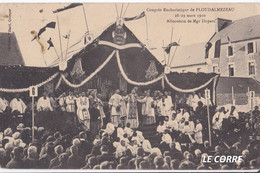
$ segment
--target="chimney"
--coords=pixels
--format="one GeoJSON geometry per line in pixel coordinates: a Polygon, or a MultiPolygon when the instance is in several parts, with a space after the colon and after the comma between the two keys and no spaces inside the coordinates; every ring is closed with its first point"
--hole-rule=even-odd
{"type": "Polygon", "coordinates": [[[218,18],[215,20],[215,31],[218,32],[220,31],[232,23],[232,20],[218,18]]]}

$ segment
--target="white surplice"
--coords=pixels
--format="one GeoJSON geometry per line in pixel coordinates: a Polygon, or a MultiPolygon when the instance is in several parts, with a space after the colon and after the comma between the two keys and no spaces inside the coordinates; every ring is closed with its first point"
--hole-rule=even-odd
{"type": "Polygon", "coordinates": [[[51,105],[50,98],[49,97],[45,97],[44,99],[44,97],[40,97],[37,103],[37,110],[39,111],[43,111],[48,110],[52,111],[53,109],[51,105]]]}
{"type": "Polygon", "coordinates": [[[12,110],[12,112],[16,110],[21,113],[25,113],[25,111],[27,107],[23,101],[21,100],[23,99],[19,99],[19,100],[16,98],[15,98],[10,102],[10,106],[12,110]]]}

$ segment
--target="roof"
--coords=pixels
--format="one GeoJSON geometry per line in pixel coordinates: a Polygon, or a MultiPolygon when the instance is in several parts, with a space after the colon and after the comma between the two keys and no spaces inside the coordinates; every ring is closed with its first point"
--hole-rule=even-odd
{"type": "Polygon", "coordinates": [[[14,33],[0,33],[0,43],[1,41],[0,48],[0,65],[8,66],[11,65],[24,65],[24,62],[16,37],[14,33]]]}
{"type": "Polygon", "coordinates": [[[221,43],[224,44],[228,43],[227,36],[228,36],[231,42],[236,42],[240,41],[253,39],[256,38],[260,38],[260,24],[259,26],[260,20],[260,15],[255,15],[257,16],[253,16],[237,20],[234,21],[223,29],[216,33],[210,41],[210,42],[214,42],[220,39],[221,39],[221,43]]]}
{"type": "Polygon", "coordinates": [[[175,54],[173,58],[172,65],[173,69],[175,67],[179,67],[188,66],[196,64],[202,64],[206,62],[205,59],[205,44],[207,43],[196,43],[198,44],[194,44],[186,46],[179,46],[177,49],[175,54]]]}
{"type": "Polygon", "coordinates": [[[232,87],[233,85],[234,93],[247,93],[248,91],[248,87],[252,90],[256,92],[256,93],[260,93],[260,82],[255,80],[251,78],[233,77],[220,77],[218,82],[216,92],[219,93],[231,93],[232,91],[232,87]]]}

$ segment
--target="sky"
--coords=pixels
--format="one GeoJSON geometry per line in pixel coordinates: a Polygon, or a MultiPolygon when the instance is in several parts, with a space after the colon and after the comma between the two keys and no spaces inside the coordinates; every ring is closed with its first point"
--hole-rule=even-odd
{"type": "MultiPolygon", "coordinates": [[[[99,36],[108,26],[117,20],[116,6],[120,15],[123,6],[122,14],[125,13],[124,17],[130,17],[138,15],[145,10],[146,17],[133,21],[125,22],[126,26],[136,35],[139,40],[146,44],[148,30],[149,47],[157,49],[150,50],[160,62],[164,59],[163,44],[166,45],[173,41],[179,42],[180,46],[184,46],[199,43],[207,42],[215,31],[215,26],[214,19],[221,18],[235,20],[251,16],[260,15],[260,4],[246,3],[248,4],[236,4],[232,3],[226,4],[222,3],[216,4],[202,4],[198,3],[194,4],[172,3],[130,3],[130,5],[118,3],[84,3],[84,8],[80,6],[57,14],[52,14],[54,10],[69,5],[69,3],[64,4],[60,3],[44,3],[40,4],[0,4],[0,32],[14,32],[17,38],[20,49],[26,65],[31,66],[43,67],[51,65],[53,61],[58,59],[54,49],[47,50],[48,45],[47,40],[51,37],[59,57],[62,49],[64,57],[66,54],[66,49],[81,39],[87,29],[83,10],[85,10],[86,17],[90,33],[95,37],[99,36]],[[39,41],[35,40],[31,41],[34,36],[34,31],[39,32],[37,31],[51,21],[57,22],[57,17],[59,21],[61,37],[61,48],[60,46],[58,26],[54,29],[47,29],[41,36],[39,41]],[[217,12],[209,11],[205,11],[214,8],[229,8],[229,11],[221,11],[217,12]],[[70,32],[71,34],[69,42],[62,37],[70,32]],[[187,23],[169,22],[166,20],[176,21],[185,20],[187,23]],[[210,23],[202,23],[202,19],[210,23]],[[164,8],[169,9],[164,12],[164,8]],[[43,51],[40,44],[44,47],[43,51]],[[190,18],[190,23],[187,22],[190,18]],[[201,22],[197,23],[198,19],[201,22]],[[173,35],[171,35],[173,29],[173,35]]],[[[83,40],[81,43],[69,49],[69,51],[77,51],[84,47],[83,40]]],[[[73,56],[73,52],[67,55],[67,57],[73,56]]]]}

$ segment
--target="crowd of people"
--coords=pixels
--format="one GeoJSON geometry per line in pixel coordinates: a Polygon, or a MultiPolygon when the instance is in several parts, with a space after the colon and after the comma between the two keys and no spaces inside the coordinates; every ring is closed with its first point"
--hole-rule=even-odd
{"type": "Polygon", "coordinates": [[[58,111],[65,112],[74,116],[78,126],[76,134],[64,133],[58,130],[53,130],[39,126],[32,127],[24,122],[24,116],[30,106],[26,106],[18,94],[9,103],[2,95],[0,99],[1,128],[0,139],[0,164],[2,168],[49,169],[170,169],[174,170],[179,169],[187,170],[196,169],[259,169],[260,157],[259,151],[260,145],[258,138],[259,132],[259,116],[260,112],[257,106],[252,113],[238,113],[233,105],[229,111],[222,107],[216,108],[199,93],[194,93],[178,102],[170,92],[153,91],[149,90],[142,92],[136,87],[128,94],[122,93],[117,89],[106,103],[96,91],[86,92],[75,94],[71,91],[56,98],[52,95],[45,93],[38,99],[36,106],[37,114],[58,111]],[[205,163],[202,158],[218,155],[242,155],[242,161],[231,163],[205,163]],[[160,140],[158,145],[152,144],[144,134],[141,127],[145,125],[153,125],[156,124],[156,135],[160,140]],[[205,105],[210,106],[210,120],[212,128],[212,140],[209,140],[208,129],[207,109],[205,105]],[[16,122],[8,124],[5,117],[9,114],[16,122]],[[32,139],[32,129],[35,131],[34,139],[32,139]]]}

